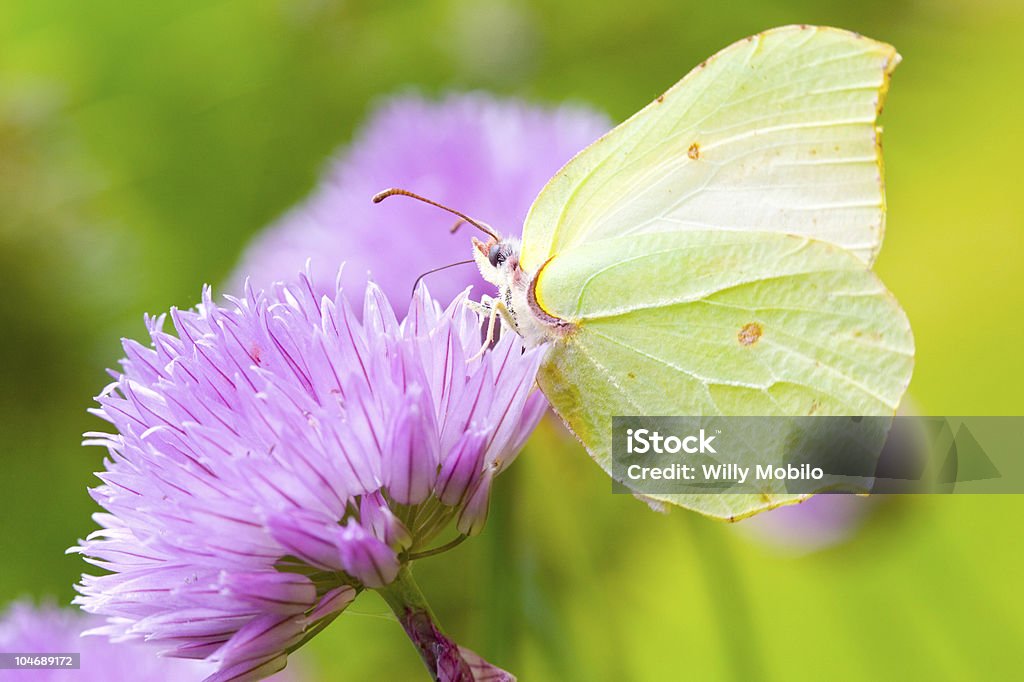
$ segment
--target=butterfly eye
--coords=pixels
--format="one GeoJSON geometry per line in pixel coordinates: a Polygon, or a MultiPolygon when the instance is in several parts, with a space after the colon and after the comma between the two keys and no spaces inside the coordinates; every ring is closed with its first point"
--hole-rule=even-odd
{"type": "Polygon", "coordinates": [[[506,258],[506,255],[499,244],[495,244],[491,246],[488,255],[488,259],[492,266],[496,267],[505,262],[506,258]]]}

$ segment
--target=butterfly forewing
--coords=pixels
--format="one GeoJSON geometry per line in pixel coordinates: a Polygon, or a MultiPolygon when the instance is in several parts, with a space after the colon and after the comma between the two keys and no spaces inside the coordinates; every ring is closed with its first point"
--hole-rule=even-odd
{"type": "Polygon", "coordinates": [[[876,120],[898,55],[892,47],[840,29],[796,26],[775,29],[733,44],[702,64],[655,101],[576,156],[543,188],[524,225],[522,263],[532,273],[548,259],[595,240],[661,230],[678,231],[771,231],[806,235],[839,245],[871,264],[880,246],[884,229],[884,189],[876,120]]]}

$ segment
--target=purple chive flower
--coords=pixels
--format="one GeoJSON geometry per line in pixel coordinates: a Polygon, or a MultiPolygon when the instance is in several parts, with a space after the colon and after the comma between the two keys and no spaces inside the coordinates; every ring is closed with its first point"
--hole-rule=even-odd
{"type": "Polygon", "coordinates": [[[101,527],[74,549],[109,574],[83,576],[76,604],[109,619],[101,632],[117,638],[149,640],[170,656],[210,660],[219,666],[211,681],[260,679],[284,667],[287,655],[367,588],[402,593],[411,577],[405,564],[440,549],[432,540],[460,533],[449,545],[482,529],[492,479],[512,461],[547,405],[535,385],[540,349],[524,351],[516,335],[506,335],[490,351],[468,363],[482,343],[478,317],[464,305],[465,292],[443,310],[421,286],[413,297],[407,318],[399,322],[379,287],[367,286],[360,321],[337,285],[330,296],[319,296],[308,271],[290,285],[278,284],[263,294],[247,286],[245,297],[215,304],[208,288],[195,311],[170,311],[175,333],[165,331],[165,316],[147,319],[152,347],[125,340],[123,370],[98,398],[97,414],[115,426],[116,433],[87,433],[87,443],[105,446],[111,453],[93,496],[107,511],[95,516],[101,527]]]}
{"type": "MultiPolygon", "coordinates": [[[[503,233],[518,234],[531,203],[548,179],[573,155],[611,128],[608,118],[590,109],[576,106],[544,107],[478,93],[450,95],[436,102],[409,95],[392,98],[376,109],[353,143],[326,170],[321,184],[305,202],[294,208],[259,236],[242,259],[233,280],[236,289],[247,277],[259,287],[292,275],[313,254],[314,263],[328,272],[343,260],[348,263],[342,280],[348,291],[360,289],[368,271],[392,301],[406,301],[416,276],[427,270],[471,257],[465,227],[456,235],[448,234],[455,220],[442,211],[411,201],[393,201],[374,206],[369,199],[387,187],[405,187],[489,223],[503,233]]],[[[432,292],[447,301],[468,285],[489,289],[471,264],[431,275],[432,292]]],[[[333,281],[324,278],[315,282],[318,292],[333,291],[333,281]]]]}
{"type": "Polygon", "coordinates": [[[70,680],[77,682],[135,682],[139,680],[160,680],[168,682],[197,682],[212,672],[213,668],[209,663],[160,658],[152,646],[138,643],[130,644],[115,644],[105,638],[82,636],[83,631],[103,624],[101,619],[51,605],[36,607],[26,602],[19,602],[9,606],[0,616],[0,652],[9,653],[57,654],[80,653],[80,668],[76,670],[0,670],[0,680],[15,682],[54,682],[70,680]]]}
{"type": "Polygon", "coordinates": [[[844,494],[822,494],[814,496],[799,504],[781,507],[766,514],[760,514],[737,525],[740,532],[760,542],[792,554],[806,554],[841,543],[855,534],[876,504],[876,499],[844,494]]]}

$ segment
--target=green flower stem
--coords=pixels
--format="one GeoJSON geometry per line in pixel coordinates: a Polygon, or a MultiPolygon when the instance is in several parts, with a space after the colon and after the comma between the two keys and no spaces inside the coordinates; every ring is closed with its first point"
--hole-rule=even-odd
{"type": "Polygon", "coordinates": [[[404,564],[394,582],[377,590],[387,603],[402,625],[435,682],[442,680],[441,673],[443,669],[445,682],[472,682],[473,676],[469,666],[463,659],[457,645],[444,635],[437,624],[437,620],[413,578],[410,564],[404,564]]]}
{"type": "Polygon", "coordinates": [[[469,536],[461,534],[443,545],[419,552],[411,553],[407,556],[409,560],[417,560],[443,553],[452,549],[466,540],[469,536]]]}

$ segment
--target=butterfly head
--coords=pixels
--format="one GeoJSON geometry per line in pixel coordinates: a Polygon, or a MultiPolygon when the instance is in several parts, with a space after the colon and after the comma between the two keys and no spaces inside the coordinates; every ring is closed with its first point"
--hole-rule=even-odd
{"type": "Polygon", "coordinates": [[[371,200],[376,204],[391,196],[405,196],[439,208],[460,218],[451,231],[455,231],[464,223],[469,224],[487,235],[488,239],[484,241],[473,237],[473,257],[484,279],[502,289],[506,289],[522,279],[519,267],[520,241],[514,238],[504,238],[495,229],[483,222],[475,220],[467,215],[433,200],[400,188],[390,188],[375,195],[371,200]]]}
{"type": "Polygon", "coordinates": [[[484,279],[492,284],[500,287],[507,286],[515,277],[519,269],[519,260],[520,244],[518,239],[512,238],[496,238],[492,237],[483,241],[474,237],[472,241],[473,245],[473,257],[484,279]]]}

